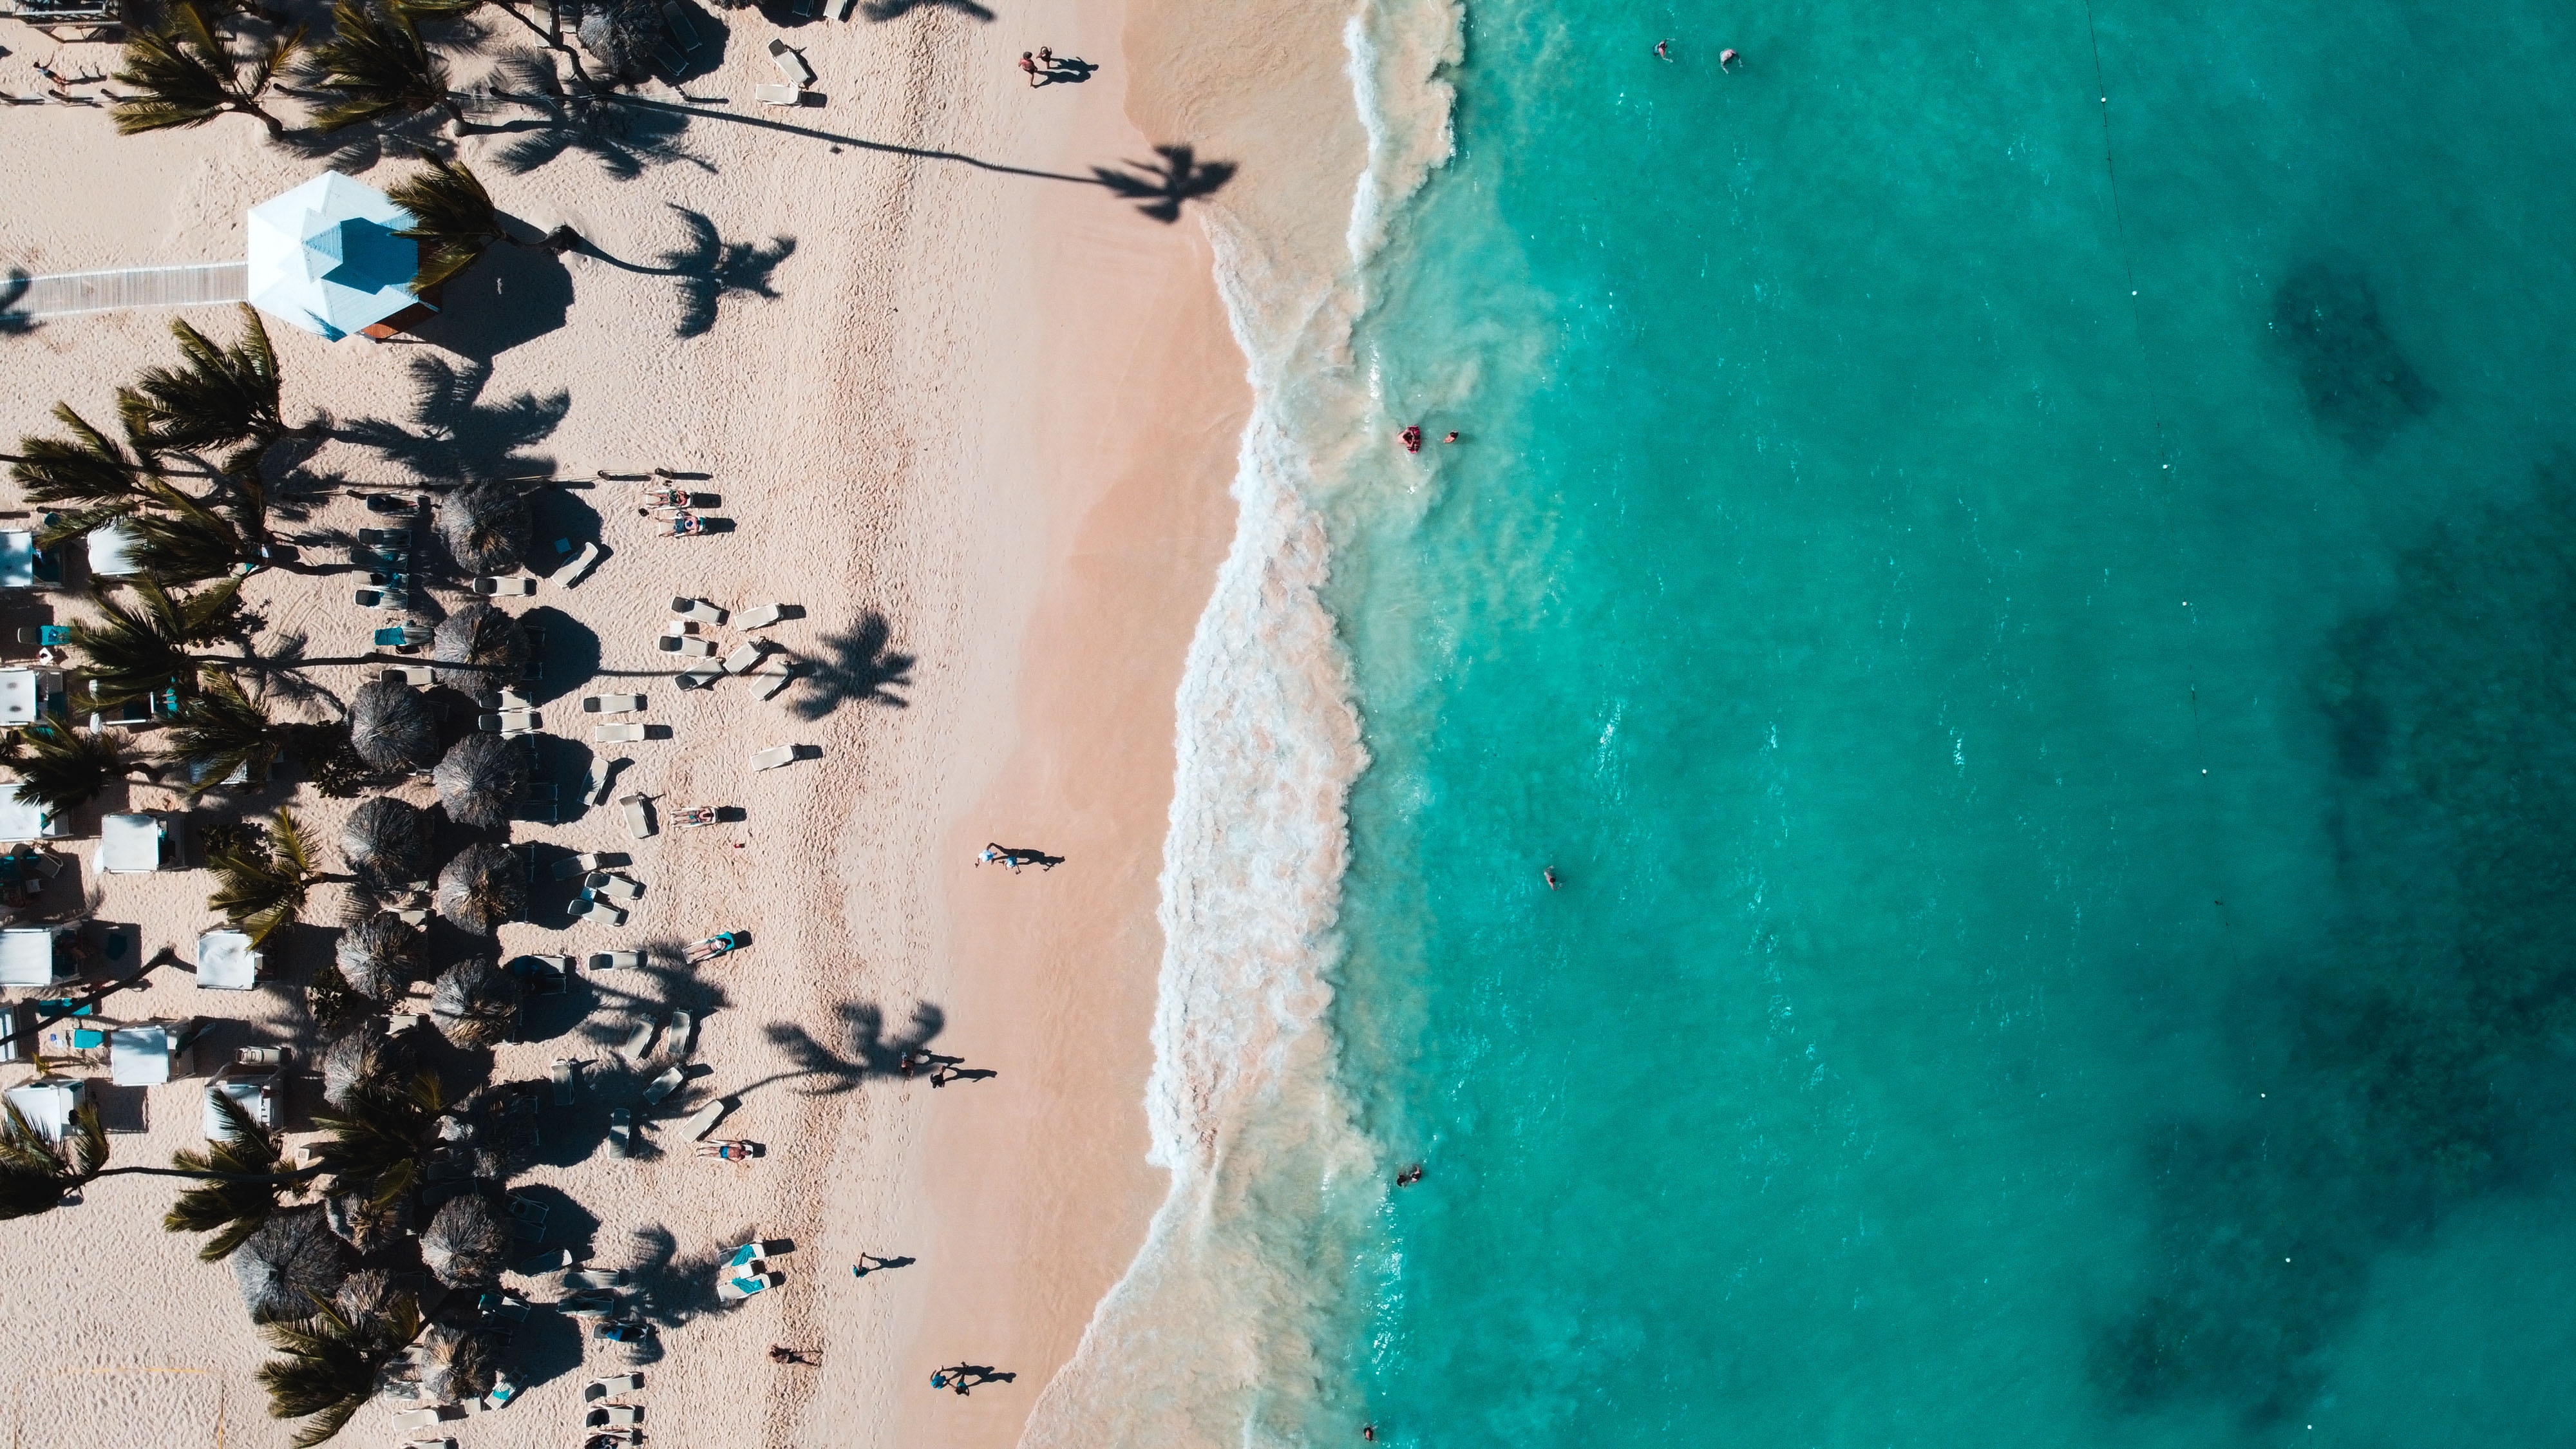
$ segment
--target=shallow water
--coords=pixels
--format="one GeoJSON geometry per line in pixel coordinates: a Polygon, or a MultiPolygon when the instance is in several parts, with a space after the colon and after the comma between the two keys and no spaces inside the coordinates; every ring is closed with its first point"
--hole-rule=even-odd
{"type": "MultiPolygon", "coordinates": [[[[1357,343],[1385,415],[1465,442],[1371,453],[1321,494],[1370,765],[1353,795],[1332,1027],[1340,1089],[1389,1163],[1422,1159],[1426,1180],[1299,1244],[1347,1284],[1295,1442],[1332,1442],[1368,1417],[1391,1444],[2546,1444],[2570,1437],[2576,1064],[2575,837],[2576,338],[2576,10],[2541,3],[1780,6],[1718,29],[1702,8],[1472,0],[1452,159],[1398,224],[1357,343]]],[[[1311,1190],[1253,1195],[1245,1212],[1334,1214],[1311,1190]]]]}

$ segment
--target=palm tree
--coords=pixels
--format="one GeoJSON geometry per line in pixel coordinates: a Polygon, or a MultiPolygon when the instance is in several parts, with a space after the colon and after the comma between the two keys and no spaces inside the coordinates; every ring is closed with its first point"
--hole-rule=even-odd
{"type": "Polygon", "coordinates": [[[208,1102],[223,1119],[223,1139],[206,1152],[182,1151],[173,1156],[174,1166],[196,1172],[220,1172],[234,1179],[206,1181],[181,1193],[165,1215],[164,1226],[169,1231],[213,1234],[198,1250],[201,1261],[222,1261],[265,1223],[278,1206],[279,1183],[273,1179],[286,1165],[281,1150],[230,1095],[209,1091],[208,1102]]]}
{"type": "Polygon", "coordinates": [[[406,1083],[356,1089],[336,1114],[316,1114],[314,1121],[329,1135],[313,1149],[319,1169],[331,1175],[333,1192],[358,1192],[379,1203],[390,1202],[412,1188],[419,1179],[423,1146],[445,1105],[437,1075],[423,1070],[406,1083]]]}
{"type": "Polygon", "coordinates": [[[128,432],[130,447],[108,437],[69,406],[58,401],[52,414],[73,435],[70,439],[22,437],[19,453],[10,455],[12,477],[30,505],[70,510],[69,516],[43,529],[38,543],[49,548],[138,508],[148,497],[148,485],[159,469],[143,442],[128,432]]]}
{"type": "Polygon", "coordinates": [[[541,242],[522,242],[508,233],[486,188],[466,165],[423,155],[428,168],[388,187],[387,196],[414,217],[414,224],[395,233],[428,244],[420,269],[409,289],[418,294],[455,276],[476,261],[494,240],[521,246],[561,245],[574,238],[569,227],[560,227],[541,242]]]}
{"type": "Polygon", "coordinates": [[[168,26],[162,32],[137,34],[128,40],[117,80],[136,88],[139,94],[118,99],[112,111],[120,135],[199,126],[227,113],[251,114],[265,123],[272,139],[284,137],[284,124],[257,104],[279,68],[301,44],[304,28],[297,26],[242,59],[231,54],[202,7],[190,0],[173,5],[168,26]]]}
{"type": "Polygon", "coordinates": [[[179,368],[147,367],[135,387],[119,390],[120,408],[129,433],[155,452],[196,452],[243,443],[259,451],[287,436],[312,436],[318,428],[288,426],[282,415],[282,380],[272,344],[255,310],[243,303],[244,333],[231,347],[218,346],[182,318],[170,324],[186,363],[179,368]]]}
{"type": "Polygon", "coordinates": [[[267,528],[265,487],[258,476],[256,454],[247,448],[230,461],[236,470],[227,473],[228,492],[215,507],[165,485],[152,485],[147,494],[161,510],[135,513],[128,524],[136,540],[132,555],[140,572],[162,581],[192,583],[271,568],[312,576],[334,571],[305,561],[274,545],[267,528]]]}
{"type": "Polygon", "coordinates": [[[256,1376],[269,1395],[271,1416],[280,1419],[304,1419],[289,1442],[298,1449],[309,1449],[336,1436],[375,1393],[390,1362],[420,1334],[421,1321],[415,1299],[403,1294],[381,1315],[354,1315],[317,1299],[313,1318],[264,1325],[271,1343],[281,1355],[259,1368],[256,1376]]]}
{"type": "Polygon", "coordinates": [[[0,1221],[36,1215],[61,1205],[69,1196],[101,1178],[128,1175],[178,1177],[202,1181],[288,1183],[311,1177],[316,1168],[248,1175],[180,1166],[165,1168],[146,1166],[107,1167],[109,1145],[93,1104],[83,1104],[60,1145],[46,1140],[15,1103],[0,1102],[6,1118],[0,1118],[0,1221]]]}
{"type": "Polygon", "coordinates": [[[219,886],[207,903],[259,945],[300,918],[313,885],[354,881],[354,876],[328,874],[314,869],[310,850],[289,810],[279,807],[270,831],[270,853],[236,849],[217,852],[208,860],[219,886]]]}
{"type": "Polygon", "coordinates": [[[130,738],[122,732],[90,732],[66,728],[56,721],[44,720],[11,732],[0,760],[17,773],[16,798],[35,803],[54,813],[64,814],[99,797],[110,786],[144,763],[128,747],[130,738]]]}
{"type": "MultiPolygon", "coordinates": [[[[202,645],[239,635],[239,577],[228,578],[193,593],[174,595],[150,577],[137,583],[132,604],[121,598],[92,595],[97,618],[71,624],[71,646],[85,658],[85,673],[99,702],[110,705],[173,691],[183,700],[198,693],[204,671],[291,675],[310,668],[408,662],[399,656],[381,653],[325,658],[274,658],[247,652],[236,654],[205,652],[202,645]]],[[[440,668],[501,672],[501,667],[450,663],[440,668]]]]}
{"type": "Polygon", "coordinates": [[[201,692],[183,702],[166,738],[163,766],[178,773],[182,789],[192,797],[243,774],[250,789],[260,788],[285,744],[288,733],[271,722],[263,706],[247,696],[231,675],[215,671],[206,676],[201,692]]]}
{"type": "Polygon", "coordinates": [[[327,133],[365,122],[435,110],[444,110],[460,130],[469,123],[450,86],[447,66],[427,45],[401,7],[384,16],[373,14],[358,0],[334,0],[332,38],[312,48],[316,85],[341,97],[312,112],[316,130],[327,133]]]}

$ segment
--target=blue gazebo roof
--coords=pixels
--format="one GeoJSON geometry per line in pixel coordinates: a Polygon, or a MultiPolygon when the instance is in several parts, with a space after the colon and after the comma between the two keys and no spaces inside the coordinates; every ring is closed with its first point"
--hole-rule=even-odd
{"type": "Polygon", "coordinates": [[[407,288],[419,270],[417,243],[393,234],[414,219],[379,191],[337,172],[328,172],[248,212],[249,300],[264,312],[334,340],[367,327],[414,305],[419,300],[407,288]]]}

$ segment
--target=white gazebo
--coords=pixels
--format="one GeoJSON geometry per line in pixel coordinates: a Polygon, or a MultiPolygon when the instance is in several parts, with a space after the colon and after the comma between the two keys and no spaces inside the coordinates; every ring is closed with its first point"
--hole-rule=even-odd
{"type": "Polygon", "coordinates": [[[167,825],[157,816],[147,812],[104,815],[101,824],[101,842],[98,854],[98,869],[103,873],[141,873],[159,871],[168,863],[167,825]]]}
{"type": "Polygon", "coordinates": [[[327,172],[249,211],[247,232],[249,300],[262,311],[333,341],[363,331],[424,303],[409,288],[419,269],[419,244],[394,232],[414,224],[412,216],[380,192],[338,172],[327,172]]]}
{"type": "Polygon", "coordinates": [[[154,1020],[115,1029],[109,1037],[110,1080],[117,1086],[151,1086],[164,1084],[193,1071],[193,1022],[154,1020]]]}
{"type": "Polygon", "coordinates": [[[42,1077],[23,1085],[7,1089],[4,1095],[8,1103],[18,1108],[34,1130],[48,1142],[59,1142],[67,1132],[82,1102],[83,1082],[76,1078],[42,1077]]]}
{"type": "Polygon", "coordinates": [[[60,821],[41,804],[21,798],[14,789],[0,788],[0,843],[16,843],[60,838],[64,832],[60,821]]]}
{"type": "Polygon", "coordinates": [[[70,963],[61,943],[75,928],[67,926],[0,927],[0,986],[44,987],[71,976],[70,963]]]}

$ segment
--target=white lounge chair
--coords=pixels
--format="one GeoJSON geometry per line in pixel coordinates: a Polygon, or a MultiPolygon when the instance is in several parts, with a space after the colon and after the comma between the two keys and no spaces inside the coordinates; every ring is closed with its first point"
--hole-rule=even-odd
{"type": "Polygon", "coordinates": [[[643,1375],[636,1373],[630,1373],[594,1380],[583,1389],[584,1401],[594,1401],[637,1391],[643,1387],[643,1375]]]}
{"type": "Polygon", "coordinates": [[[393,1425],[399,1430],[427,1428],[450,1418],[463,1418],[462,1413],[451,1413],[442,1405],[399,1412],[393,1416],[393,1425]]]}
{"type": "Polygon", "coordinates": [[[645,1087],[642,1100],[648,1105],[656,1105],[677,1090],[685,1080],[685,1072],[675,1065],[662,1073],[645,1087]]]}
{"type": "Polygon", "coordinates": [[[717,645],[710,640],[667,634],[657,637],[656,646],[659,652],[670,653],[689,658],[711,657],[717,653],[717,645]]]}
{"type": "Polygon", "coordinates": [[[591,1409],[585,1419],[585,1427],[603,1427],[633,1425],[641,1423],[645,1412],[641,1407],[625,1405],[607,1405],[591,1409]]]}
{"type": "Polygon", "coordinates": [[[516,1265],[513,1270],[523,1276],[536,1277],[570,1268],[577,1261],[572,1249],[565,1248],[550,1251],[516,1265]]]}
{"type": "Polygon", "coordinates": [[[799,757],[799,747],[794,745],[783,745],[755,752],[750,758],[751,768],[756,771],[780,768],[796,761],[799,757]]]}
{"type": "Polygon", "coordinates": [[[567,1288],[578,1290],[594,1290],[615,1288],[624,1285],[625,1276],[621,1269],[583,1270],[568,1274],[565,1280],[567,1288]]]}
{"type": "Polygon", "coordinates": [[[477,576],[472,582],[473,592],[486,597],[508,597],[532,595],[537,587],[535,579],[522,575],[508,576],[477,576]]]}
{"type": "Polygon", "coordinates": [[[759,102],[776,106],[789,107],[801,106],[804,92],[801,87],[790,84],[755,84],[753,88],[754,97],[759,102]]]}
{"type": "Polygon", "coordinates": [[[534,732],[542,724],[537,711],[529,709],[506,709],[479,715],[478,726],[485,732],[512,735],[534,732]]]}
{"type": "Polygon", "coordinates": [[[581,702],[581,708],[586,714],[619,714],[636,712],[645,708],[646,696],[638,692],[585,697],[581,702]]]}
{"type": "Polygon", "coordinates": [[[376,679],[418,687],[425,687],[434,683],[434,673],[430,668],[415,666],[387,666],[377,671],[376,679]]]}
{"type": "Polygon", "coordinates": [[[572,1104],[575,1096],[575,1073],[579,1063],[572,1059],[555,1059],[551,1066],[550,1076],[553,1088],[553,1104],[559,1106],[572,1104]]]}
{"type": "Polygon", "coordinates": [[[782,657],[774,665],[766,665],[757,673],[764,681],[759,698],[765,701],[774,698],[788,687],[803,671],[803,663],[795,659],[782,657]]]}
{"type": "Polygon", "coordinates": [[[718,1298],[738,1301],[779,1285],[783,1280],[783,1274],[775,1272],[763,1272],[722,1279],[717,1286],[718,1298]]]}
{"type": "Polygon", "coordinates": [[[639,793],[621,797],[620,801],[630,833],[635,839],[650,838],[658,832],[647,797],[639,793]]]}
{"type": "Polygon", "coordinates": [[[614,904],[585,892],[568,906],[569,913],[575,917],[615,926],[624,926],[628,919],[628,912],[614,904]]]}
{"type": "Polygon", "coordinates": [[[677,1061],[685,1061],[691,1055],[693,1044],[694,1016],[685,1010],[675,1010],[667,1018],[664,1029],[664,1049],[677,1061]]]}
{"type": "Polygon", "coordinates": [[[727,1100],[720,1098],[707,1103],[682,1124],[683,1135],[690,1141],[703,1140],[714,1128],[724,1115],[729,1105],[727,1100]]]}
{"type": "Polygon", "coordinates": [[[801,87],[811,87],[817,76],[802,55],[781,39],[772,39],[767,47],[773,63],[787,80],[801,87]]]}
{"type": "Polygon", "coordinates": [[[741,614],[735,620],[736,629],[753,630],[769,627],[785,617],[784,606],[775,603],[758,606],[741,614]]]}
{"type": "Polygon", "coordinates": [[[638,951],[591,952],[587,960],[587,969],[594,972],[608,970],[641,968],[642,962],[642,953],[638,951]]]}
{"type": "Polygon", "coordinates": [[[607,1141],[612,1154],[621,1158],[630,1156],[632,1151],[632,1109],[618,1106],[610,1111],[607,1141]]]}
{"type": "Polygon", "coordinates": [[[765,1265],[765,1260],[771,1256],[784,1255],[789,1249],[789,1241],[783,1240],[756,1240],[731,1251],[722,1267],[728,1268],[745,1268],[765,1265]]]}
{"type": "Polygon", "coordinates": [[[554,880],[567,880],[586,875],[598,869],[601,857],[598,853],[581,853],[556,863],[551,870],[554,880]]]}
{"type": "Polygon", "coordinates": [[[651,1019],[640,1022],[621,1049],[621,1054],[633,1062],[641,1062],[648,1053],[657,1028],[651,1019]]]}
{"type": "Polygon", "coordinates": [[[585,542],[574,548],[568,540],[558,540],[556,547],[563,560],[552,579],[567,590],[584,581],[604,555],[600,545],[592,542],[585,542]]]}
{"type": "Polygon", "coordinates": [[[757,666],[768,651],[764,641],[746,642],[722,660],[722,668],[728,673],[739,675],[747,674],[757,666]]]}
{"type": "Polygon", "coordinates": [[[630,878],[607,872],[593,872],[584,880],[584,892],[598,898],[618,902],[632,901],[644,894],[644,887],[630,878]]]}
{"type": "Polygon", "coordinates": [[[705,600],[685,597],[674,597],[671,606],[671,613],[681,619],[715,625],[723,625],[729,616],[728,611],[705,600]]]}
{"type": "Polygon", "coordinates": [[[676,676],[675,682],[682,690],[701,690],[711,687],[714,682],[724,677],[722,668],[714,666],[700,666],[676,676]]]}
{"type": "Polygon", "coordinates": [[[594,743],[627,743],[644,741],[647,737],[647,727],[639,722],[595,726],[594,731],[594,743]]]}

